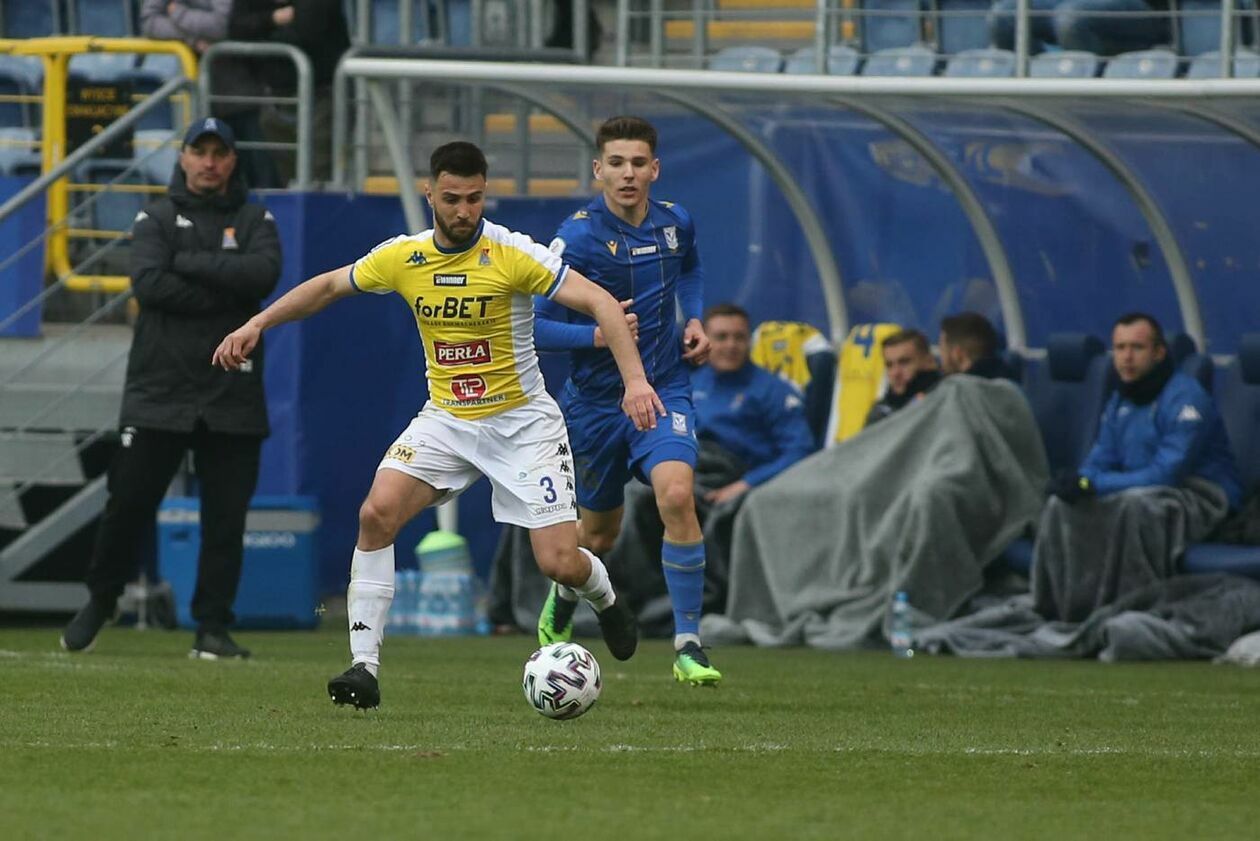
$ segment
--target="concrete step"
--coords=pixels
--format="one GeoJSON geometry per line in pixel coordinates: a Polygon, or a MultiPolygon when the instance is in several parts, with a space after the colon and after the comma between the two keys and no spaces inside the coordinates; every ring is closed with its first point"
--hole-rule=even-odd
{"type": "Polygon", "coordinates": [[[86,478],[82,469],[74,435],[66,432],[24,432],[20,433],[0,432],[0,482],[20,483],[32,480],[42,485],[69,485],[82,484],[86,478]]]}
{"type": "Polygon", "coordinates": [[[30,384],[0,385],[0,429],[70,430],[93,431],[104,428],[111,428],[117,424],[123,392],[122,384],[108,383],[77,388],[59,384],[30,384]]]}
{"type": "Polygon", "coordinates": [[[128,325],[93,325],[73,333],[74,325],[46,323],[41,327],[43,336],[31,339],[0,338],[0,384],[78,384],[90,379],[93,385],[115,384],[121,385],[125,377],[125,359],[130,347],[133,331],[128,325]]]}
{"type": "Polygon", "coordinates": [[[25,529],[28,525],[18,498],[13,494],[17,484],[11,481],[0,481],[0,529],[8,529],[18,531],[25,529]]]}

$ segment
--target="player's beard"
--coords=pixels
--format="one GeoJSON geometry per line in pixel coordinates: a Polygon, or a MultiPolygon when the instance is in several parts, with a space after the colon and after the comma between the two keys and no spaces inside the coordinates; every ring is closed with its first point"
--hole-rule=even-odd
{"type": "Polygon", "coordinates": [[[459,234],[449,226],[435,213],[434,218],[435,223],[447,239],[455,246],[460,246],[465,245],[470,242],[477,230],[480,219],[472,223],[466,234],[459,234]]]}

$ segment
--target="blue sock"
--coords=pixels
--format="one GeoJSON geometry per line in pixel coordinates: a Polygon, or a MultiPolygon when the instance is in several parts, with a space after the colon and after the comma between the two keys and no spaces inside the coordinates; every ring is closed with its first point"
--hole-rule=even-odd
{"type": "Polygon", "coordinates": [[[703,541],[692,544],[680,544],[664,540],[662,547],[662,559],[664,575],[671,600],[675,623],[675,647],[677,648],[691,638],[699,645],[699,627],[703,597],[705,557],[703,541]]]}

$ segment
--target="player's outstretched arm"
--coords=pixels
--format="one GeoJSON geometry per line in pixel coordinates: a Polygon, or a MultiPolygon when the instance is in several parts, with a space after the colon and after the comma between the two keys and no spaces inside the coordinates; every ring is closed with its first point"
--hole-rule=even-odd
{"type": "Polygon", "coordinates": [[[227,370],[237,370],[257,345],[263,331],[276,325],[305,318],[323,309],[336,300],[354,294],[356,290],[350,280],[350,265],[318,275],[298,285],[223,339],[213,355],[211,363],[227,370]]]}
{"type": "Polygon", "coordinates": [[[625,387],[622,408],[640,430],[655,428],[657,416],[665,416],[664,406],[647,380],[635,341],[621,305],[604,289],[570,268],[563,282],[553,297],[557,303],[594,317],[615,359],[625,387]]]}

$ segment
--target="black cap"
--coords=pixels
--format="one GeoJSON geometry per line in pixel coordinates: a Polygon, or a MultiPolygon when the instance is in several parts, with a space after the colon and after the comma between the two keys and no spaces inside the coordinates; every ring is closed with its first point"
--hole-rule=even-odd
{"type": "Polygon", "coordinates": [[[192,123],[185,135],[183,142],[185,146],[192,146],[201,138],[207,135],[213,135],[219,137],[229,150],[235,151],[236,141],[233,131],[225,122],[218,118],[210,117],[192,123]]]}

